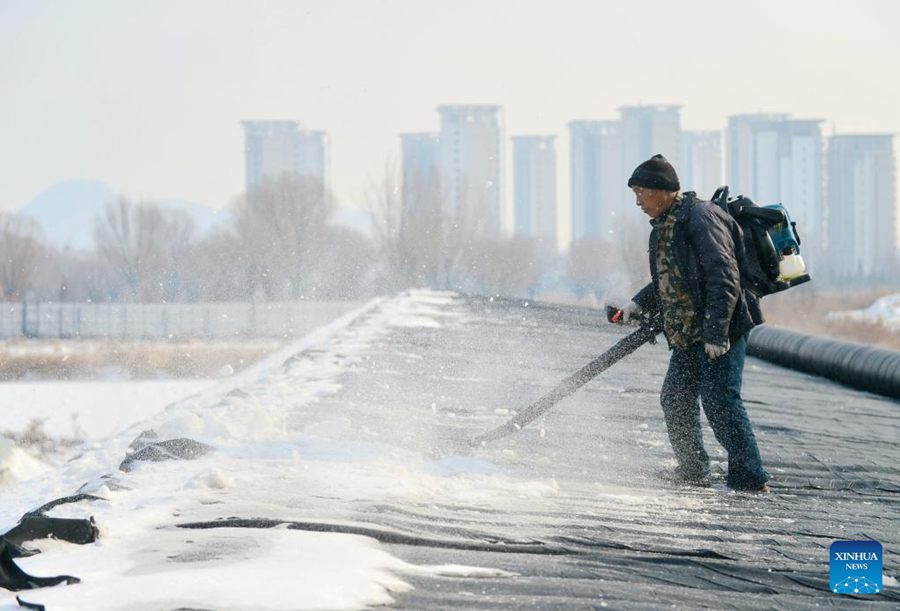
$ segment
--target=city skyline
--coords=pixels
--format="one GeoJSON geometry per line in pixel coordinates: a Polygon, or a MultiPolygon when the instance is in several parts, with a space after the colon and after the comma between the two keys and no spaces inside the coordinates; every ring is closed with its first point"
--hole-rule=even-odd
{"type": "MultiPolygon", "coordinates": [[[[621,183],[627,168],[661,150],[679,170],[683,190],[696,190],[703,196],[726,181],[733,193],[748,194],[760,204],[786,202],[807,239],[804,251],[814,259],[826,254],[833,258],[835,248],[846,248],[849,264],[832,263],[831,272],[845,276],[855,269],[869,276],[887,261],[896,261],[900,242],[895,238],[898,219],[892,135],[841,134],[824,137],[820,119],[794,118],[787,113],[731,115],[724,131],[682,131],[679,105],[621,106],[618,119],[569,122],[571,198],[567,210],[571,220],[569,236],[561,236],[557,222],[564,210],[559,204],[556,134],[506,136],[503,127],[504,108],[491,105],[438,105],[441,131],[398,134],[401,145],[401,218],[405,223],[417,216],[441,213],[447,218],[468,218],[484,236],[499,237],[506,235],[533,237],[562,248],[581,238],[601,239],[617,246],[623,229],[639,217],[621,183]],[[503,149],[512,148],[512,181],[505,186],[503,149]],[[511,191],[511,210],[504,210],[503,192],[511,191]]],[[[266,179],[286,174],[313,176],[327,186],[327,132],[305,129],[298,120],[244,121],[247,190],[266,179]]]]}
{"type": "MultiPolygon", "coordinates": [[[[750,0],[738,6],[702,1],[685,8],[658,0],[643,0],[637,10],[628,2],[410,2],[231,2],[227,7],[205,0],[168,4],[87,0],[76,5],[45,0],[5,0],[0,3],[0,77],[6,86],[0,109],[9,120],[0,124],[0,165],[6,172],[0,184],[0,209],[14,210],[57,181],[75,178],[99,179],[134,198],[163,199],[177,197],[221,208],[242,192],[244,183],[240,120],[296,117],[331,134],[332,185],[340,202],[359,206],[372,179],[381,175],[387,158],[400,159],[396,134],[433,129],[433,108],[439,104],[482,103],[504,106],[507,134],[558,134],[559,167],[567,167],[566,122],[614,116],[619,106],[650,102],[681,105],[683,130],[722,129],[728,114],[775,111],[825,119],[824,132],[860,133],[900,131],[900,84],[881,75],[892,74],[900,43],[889,28],[900,14],[897,3],[878,0],[847,5],[804,1],[781,3],[750,0]],[[671,31],[718,32],[721,40],[712,54],[705,36],[684,36],[671,45],[671,31]],[[765,35],[766,45],[728,44],[765,35]],[[216,13],[216,28],[202,27],[211,12],[216,13]]],[[[562,184],[559,201],[570,199],[562,184]]]]}

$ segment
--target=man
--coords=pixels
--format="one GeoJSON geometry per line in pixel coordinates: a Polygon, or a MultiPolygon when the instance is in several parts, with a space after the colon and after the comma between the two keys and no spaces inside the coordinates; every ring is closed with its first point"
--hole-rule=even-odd
{"type": "Polygon", "coordinates": [[[661,402],[671,444],[678,463],[674,478],[685,483],[703,485],[708,484],[709,460],[702,441],[699,398],[717,440],[728,452],[727,486],[737,491],[766,492],[768,475],[763,468],[755,437],[740,395],[748,332],[758,321],[750,314],[759,312],[755,297],[742,291],[739,268],[743,256],[741,231],[736,221],[719,207],[697,198],[693,192],[681,193],[677,175],[671,164],[660,154],[636,167],[627,184],[635,193],[636,203],[651,219],[649,256],[652,281],[637,294],[622,310],[625,321],[644,312],[662,314],[664,332],[671,348],[670,364],[661,392],[661,402]]]}

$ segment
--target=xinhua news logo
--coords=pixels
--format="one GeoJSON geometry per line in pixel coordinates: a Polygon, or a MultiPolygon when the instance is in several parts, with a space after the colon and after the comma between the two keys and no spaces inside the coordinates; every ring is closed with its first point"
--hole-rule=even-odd
{"type": "Polygon", "coordinates": [[[830,547],[830,580],[831,592],[839,594],[877,594],[882,591],[883,581],[883,549],[881,543],[874,541],[834,541],[830,547]]]}

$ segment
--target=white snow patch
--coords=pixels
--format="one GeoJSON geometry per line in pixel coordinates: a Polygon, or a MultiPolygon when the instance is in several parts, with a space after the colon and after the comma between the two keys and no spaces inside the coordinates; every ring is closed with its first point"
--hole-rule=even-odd
{"type": "Polygon", "coordinates": [[[352,609],[393,603],[392,593],[411,589],[397,574],[417,570],[379,548],[374,540],[362,536],[281,529],[255,530],[224,528],[208,530],[152,531],[140,540],[131,539],[127,547],[137,549],[136,554],[124,546],[111,544],[87,546],[77,546],[56,542],[42,542],[43,554],[18,561],[24,570],[33,574],[63,574],[77,565],[81,584],[19,593],[24,600],[43,604],[53,609],[91,609],[97,611],[117,609],[155,609],[189,607],[225,609],[352,609]]]}
{"type": "Polygon", "coordinates": [[[19,562],[31,574],[46,575],[76,572],[83,584],[26,593],[25,599],[61,609],[119,609],[126,600],[129,610],[188,607],[227,609],[347,609],[389,604],[393,594],[410,588],[399,576],[406,574],[483,578],[512,577],[511,573],[492,568],[456,566],[414,566],[383,552],[374,540],[361,536],[282,529],[176,529],[173,524],[186,522],[205,506],[230,516],[246,504],[253,512],[294,513],[313,506],[313,499],[329,496],[350,501],[356,498],[423,498],[434,502],[447,497],[474,504],[492,502],[498,495],[514,499],[552,492],[553,482],[541,489],[494,474],[489,462],[465,457],[452,457],[438,461],[409,462],[413,455],[392,448],[309,439],[299,453],[288,444],[258,444],[247,451],[234,448],[203,459],[178,464],[152,463],[141,465],[119,481],[128,489],[98,488],[108,501],[57,507],[50,514],[57,517],[84,517],[87,508],[101,527],[101,539],[95,545],[75,546],[56,541],[31,542],[45,553],[19,562]],[[277,477],[256,478],[261,467],[277,477]],[[258,460],[233,457],[238,453],[258,460]]]}
{"type": "Polygon", "coordinates": [[[216,469],[209,469],[196,475],[187,482],[186,487],[191,488],[212,488],[221,490],[225,490],[234,487],[235,482],[234,478],[224,474],[220,471],[216,469]]]}
{"type": "Polygon", "coordinates": [[[389,317],[387,324],[392,327],[415,328],[440,328],[444,326],[442,320],[458,319],[462,315],[445,307],[453,304],[458,297],[453,293],[443,293],[421,290],[415,290],[408,293],[409,299],[392,300],[384,309],[389,317]]]}
{"type": "Polygon", "coordinates": [[[17,446],[12,440],[0,437],[0,487],[15,481],[26,481],[38,477],[51,470],[51,466],[39,460],[17,446]]]}
{"type": "Polygon", "coordinates": [[[499,569],[485,568],[451,564],[446,565],[420,566],[411,565],[407,564],[401,571],[408,574],[428,575],[432,576],[482,578],[514,577],[518,574],[499,569]]]}
{"type": "Polygon", "coordinates": [[[43,429],[50,437],[84,437],[89,440],[99,440],[119,432],[140,421],[160,413],[167,405],[207,388],[213,383],[209,380],[146,380],[142,381],[49,381],[0,383],[0,428],[18,432],[24,431],[30,421],[36,419],[44,421],[43,429]]]}
{"type": "Polygon", "coordinates": [[[859,322],[880,323],[892,331],[900,333],[900,294],[892,294],[880,298],[867,308],[859,310],[850,310],[831,312],[826,315],[826,320],[847,320],[859,322]]]}

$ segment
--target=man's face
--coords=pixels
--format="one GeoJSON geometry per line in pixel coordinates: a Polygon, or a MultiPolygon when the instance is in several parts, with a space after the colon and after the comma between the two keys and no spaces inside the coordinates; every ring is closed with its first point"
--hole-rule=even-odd
{"type": "Polygon", "coordinates": [[[652,218],[656,218],[668,211],[671,207],[675,198],[676,192],[634,186],[632,189],[636,197],[636,203],[641,209],[646,214],[652,218]]]}

